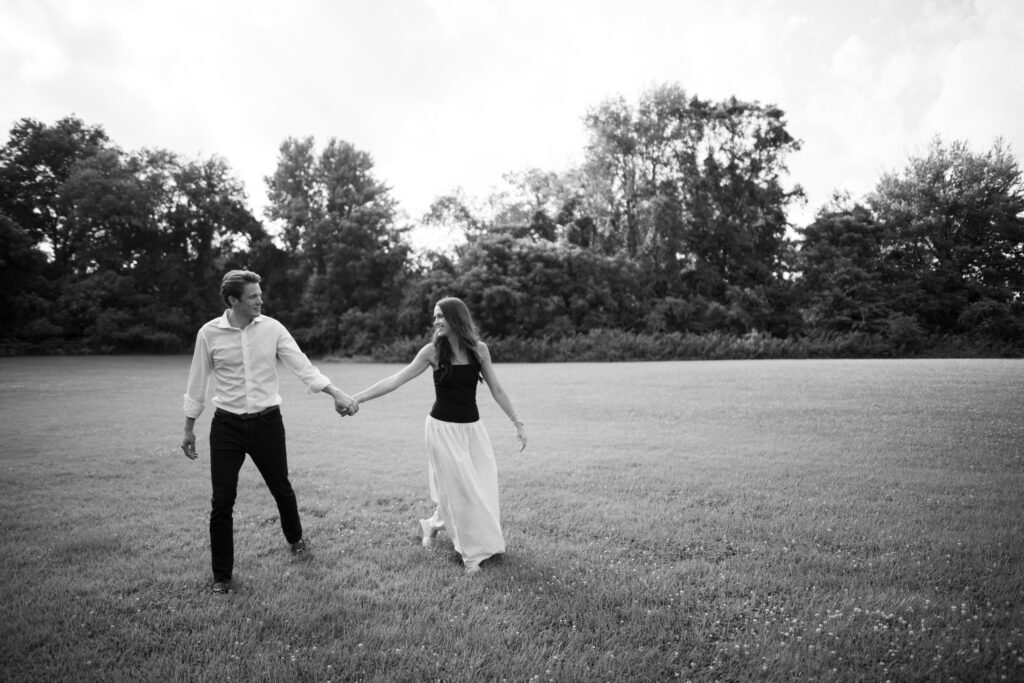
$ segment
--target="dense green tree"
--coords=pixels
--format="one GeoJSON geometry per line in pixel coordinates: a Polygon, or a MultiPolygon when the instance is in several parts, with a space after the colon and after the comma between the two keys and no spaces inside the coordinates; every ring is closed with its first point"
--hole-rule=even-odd
{"type": "Polygon", "coordinates": [[[102,150],[76,163],[68,176],[60,186],[57,201],[67,218],[65,222],[65,250],[66,274],[72,279],[100,271],[111,271],[121,274],[129,273],[143,264],[161,260],[168,246],[159,233],[154,217],[158,198],[142,177],[150,172],[145,159],[111,148],[102,150]]]}
{"type": "Polygon", "coordinates": [[[46,278],[46,257],[26,230],[9,217],[0,213],[0,355],[21,352],[40,345],[55,350],[59,349],[60,331],[49,319],[56,288],[46,278]]]}
{"type": "Polygon", "coordinates": [[[797,283],[807,324],[813,329],[843,332],[881,332],[884,328],[886,319],[893,313],[894,275],[884,253],[888,242],[885,227],[875,220],[869,209],[858,204],[844,209],[820,212],[813,224],[799,230],[803,238],[799,250],[799,270],[801,274],[797,283]]]}
{"type": "Polygon", "coordinates": [[[55,343],[67,350],[90,351],[133,350],[177,350],[189,344],[199,318],[210,315],[210,285],[219,275],[224,255],[240,240],[257,238],[264,232],[248,210],[246,197],[224,161],[217,159],[186,162],[169,152],[153,149],[129,155],[110,143],[103,130],[70,117],[50,126],[26,119],[16,125],[0,154],[0,212],[3,216],[5,250],[17,256],[18,286],[32,288],[17,297],[22,303],[12,309],[20,316],[37,315],[33,322],[22,320],[23,340],[39,349],[55,343]],[[41,338],[44,330],[50,341],[41,338]]]}
{"type": "Polygon", "coordinates": [[[567,243],[596,251],[599,243],[598,227],[593,217],[582,212],[583,199],[579,194],[566,199],[555,218],[555,223],[559,226],[567,243]]]}
{"type": "Polygon", "coordinates": [[[19,120],[10,131],[8,141],[0,150],[0,213],[12,220],[38,245],[44,248],[51,256],[51,277],[59,277],[64,274],[76,251],[76,236],[68,225],[68,204],[62,201],[61,187],[74,171],[77,163],[92,156],[110,145],[106,134],[100,126],[88,126],[75,117],[65,117],[51,126],[28,118],[19,120]]]}
{"type": "Polygon", "coordinates": [[[788,132],[781,109],[732,99],[717,104],[689,96],[678,86],[668,85],[646,91],[634,109],[621,98],[609,100],[589,112],[585,120],[591,135],[583,176],[587,196],[573,207],[573,214],[592,217],[596,224],[596,241],[622,251],[641,263],[658,296],[685,298],[697,296],[724,303],[729,290],[784,289],[784,265],[789,249],[785,235],[788,226],[785,211],[790,202],[802,195],[800,188],[784,189],[785,157],[800,147],[788,132]]]}
{"type": "Polygon", "coordinates": [[[706,121],[703,138],[697,147],[695,157],[686,156],[688,161],[696,161],[696,176],[682,187],[688,221],[682,242],[696,258],[698,269],[709,269],[724,282],[734,286],[753,287],[773,284],[782,274],[787,248],[785,233],[787,226],[786,209],[791,201],[802,195],[800,188],[788,190],[782,186],[786,155],[799,149],[799,144],[786,130],[783,112],[775,107],[731,100],[716,104],[695,101],[691,103],[692,114],[706,121]]]}
{"type": "Polygon", "coordinates": [[[243,189],[223,159],[186,161],[164,150],[148,150],[135,154],[124,154],[116,150],[105,150],[79,162],[61,188],[62,202],[68,206],[68,233],[75,235],[71,274],[65,279],[62,318],[68,334],[100,349],[130,349],[171,350],[189,345],[197,320],[208,318],[220,303],[211,285],[219,279],[226,258],[236,250],[237,243],[261,238],[263,229],[249,212],[243,189]],[[79,302],[82,290],[90,292],[91,301],[79,302]]]}
{"type": "Polygon", "coordinates": [[[304,232],[325,218],[325,199],[323,195],[323,185],[314,155],[315,141],[311,136],[301,140],[289,138],[280,145],[276,171],[265,179],[268,199],[270,203],[267,213],[268,218],[280,224],[283,244],[286,251],[295,254],[299,252],[304,232]]]}
{"type": "MultiPolygon", "coordinates": [[[[156,213],[158,235],[167,245],[165,252],[170,257],[169,262],[152,264],[150,287],[171,321],[181,320],[186,327],[187,339],[191,342],[195,332],[193,323],[186,321],[204,320],[219,312],[223,304],[216,287],[225,271],[232,267],[249,267],[248,254],[256,244],[268,239],[264,227],[252,214],[242,185],[224,159],[216,158],[185,160],[171,156],[164,173],[145,179],[150,187],[159,184],[166,191],[157,195],[160,199],[156,213]],[[244,255],[240,262],[235,262],[239,253],[244,255]]],[[[267,286],[268,293],[272,292],[272,285],[267,286]]],[[[156,168],[155,160],[148,165],[156,168]]]]}
{"type": "Polygon", "coordinates": [[[984,317],[1006,318],[1024,294],[1024,187],[1018,162],[1000,140],[987,153],[973,153],[963,141],[946,144],[936,137],[924,156],[912,157],[903,172],[884,175],[868,200],[879,221],[887,226],[892,238],[886,249],[886,258],[897,268],[901,281],[899,309],[905,314],[915,316],[927,331],[945,333],[972,328],[984,317]]]}
{"type": "Polygon", "coordinates": [[[312,350],[338,350],[367,351],[373,338],[393,333],[383,312],[394,309],[401,298],[410,249],[403,239],[403,229],[396,226],[396,206],[388,187],[374,177],[372,157],[346,142],[331,139],[319,155],[315,155],[313,138],[301,140],[289,139],[281,145],[277,171],[267,179],[270,206],[267,216],[282,224],[286,248],[295,255],[295,267],[288,275],[303,282],[302,297],[294,316],[296,336],[312,350]]]}
{"type": "MultiPolygon", "coordinates": [[[[418,270],[411,275],[405,288],[396,318],[397,326],[395,330],[398,335],[411,338],[429,335],[433,325],[433,307],[439,299],[448,296],[455,296],[465,299],[466,293],[457,283],[458,279],[457,266],[459,262],[457,255],[444,253],[429,252],[418,270]]],[[[462,250],[467,248],[464,242],[457,249],[462,250]]]]}
{"type": "Polygon", "coordinates": [[[179,351],[190,347],[196,328],[222,306],[214,286],[226,268],[249,267],[264,275],[269,314],[283,318],[310,352],[368,353],[389,340],[428,334],[433,303],[445,295],[466,299],[487,336],[552,340],[606,329],[653,334],[674,333],[793,336],[803,331],[837,333],[843,349],[847,339],[865,340],[872,352],[913,353],[947,334],[1002,353],[1024,343],[1024,188],[1016,159],[1000,141],[984,155],[938,141],[900,173],[886,174],[863,205],[848,201],[825,207],[800,233],[798,248],[786,238],[785,208],[801,191],[782,187],[786,156],[797,148],[778,109],[732,99],[717,103],[688,96],[674,85],[645,92],[636,106],[616,98],[587,113],[591,138],[585,164],[562,175],[534,169],[506,175],[504,188],[477,204],[458,192],[437,199],[422,222],[455,238],[450,249],[411,260],[388,188],[374,176],[371,156],[335,139],[319,152],[312,138],[284,141],[276,171],[267,181],[275,238],[251,214],[240,184],[222,159],[184,160],[168,150],[121,151],[101,130],[70,117],[48,126],[26,118],[15,125],[0,155],[0,352],[179,351]]]}
{"type": "MultiPolygon", "coordinates": [[[[468,303],[481,327],[489,336],[560,337],[601,328],[630,328],[638,325],[643,294],[635,264],[623,256],[605,256],[579,247],[497,232],[483,235],[461,247],[456,260],[440,259],[423,277],[403,306],[410,320],[431,310],[433,303],[442,296],[458,296],[468,303]]],[[[427,319],[423,317],[415,321],[414,328],[426,329],[427,319]]]]}

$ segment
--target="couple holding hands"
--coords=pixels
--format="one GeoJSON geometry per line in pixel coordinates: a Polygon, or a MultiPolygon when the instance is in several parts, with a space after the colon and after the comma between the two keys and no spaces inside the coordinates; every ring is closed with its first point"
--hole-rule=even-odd
{"type": "Polygon", "coordinates": [[[284,428],[280,408],[278,360],[304,382],[310,393],[324,392],[332,397],[339,415],[354,415],[362,403],[392,392],[430,368],[433,372],[436,399],[425,424],[429,492],[436,506],[432,516],[419,521],[423,545],[429,547],[439,530],[446,530],[462,558],[467,575],[478,572],[482,561],[505,550],[500,524],[497,472],[493,448],[476,406],[476,385],[486,382],[494,399],[515,426],[521,450],[526,447],[525,426],[499,382],[486,345],[479,338],[467,306],[458,298],[444,298],[435,305],[433,340],[422,347],[408,366],[350,397],[315,368],[281,322],[262,314],[261,276],[247,270],[233,270],[224,275],[220,291],[227,308],[223,315],[205,324],[198,332],[184,400],[185,426],[181,449],[192,461],[197,458],[194,424],[204,409],[209,380],[214,378],[213,402],[216,406],[209,434],[212,504],[209,522],[214,594],[230,592],[234,557],[232,516],[239,471],[248,453],[278,505],[282,529],[294,555],[307,552],[294,491],[289,481],[284,428]]]}

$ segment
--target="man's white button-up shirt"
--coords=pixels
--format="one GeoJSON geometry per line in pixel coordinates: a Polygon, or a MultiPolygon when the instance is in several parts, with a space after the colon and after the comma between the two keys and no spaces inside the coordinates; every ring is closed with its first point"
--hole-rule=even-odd
{"type": "Polygon", "coordinates": [[[319,392],[331,383],[308,359],[285,327],[276,320],[264,315],[256,316],[245,329],[232,327],[226,310],[222,316],[205,324],[198,332],[184,400],[185,417],[198,418],[205,408],[208,384],[211,376],[216,378],[212,401],[216,407],[238,414],[252,413],[281,404],[277,366],[278,359],[308,387],[309,394],[319,392]]]}

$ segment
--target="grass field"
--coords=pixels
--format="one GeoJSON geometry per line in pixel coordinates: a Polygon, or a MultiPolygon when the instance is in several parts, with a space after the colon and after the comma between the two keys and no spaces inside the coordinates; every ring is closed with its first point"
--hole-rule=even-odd
{"type": "MultiPolygon", "coordinates": [[[[207,413],[199,422],[200,461],[190,462],[179,453],[187,357],[6,358],[0,361],[3,450],[0,459],[0,680],[594,681],[1024,680],[1024,360],[786,361],[498,365],[499,374],[529,427],[530,448],[519,455],[511,428],[484,390],[479,401],[498,454],[507,553],[468,578],[445,535],[432,551],[419,547],[416,519],[430,513],[421,427],[433,393],[427,375],[342,420],[326,396],[309,396],[286,370],[282,380],[290,465],[312,557],[297,562],[289,555],[271,498],[251,462],[243,467],[235,515],[236,593],[209,595],[207,413]]],[[[345,390],[356,391],[398,366],[332,363],[319,366],[345,390]]]]}

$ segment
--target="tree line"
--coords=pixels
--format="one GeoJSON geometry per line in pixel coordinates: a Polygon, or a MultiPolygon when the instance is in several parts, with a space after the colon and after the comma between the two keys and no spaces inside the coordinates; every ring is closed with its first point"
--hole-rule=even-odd
{"type": "Polygon", "coordinates": [[[676,84],[645,90],[635,103],[612,97],[589,110],[583,119],[590,136],[580,166],[559,173],[535,169],[507,174],[504,189],[486,198],[467,198],[459,192],[436,198],[420,225],[458,238],[450,249],[415,253],[389,187],[375,176],[371,155],[339,139],[288,138],[280,145],[276,169],[266,180],[268,207],[262,220],[253,215],[244,191],[223,158],[187,159],[162,149],[121,150],[102,129],[71,116],[49,125],[27,118],[15,123],[0,153],[0,353],[182,352],[191,349],[196,329],[222,307],[216,289],[223,271],[241,266],[263,274],[267,312],[286,324],[310,353],[400,359],[425,338],[435,300],[449,294],[465,298],[486,335],[500,345],[506,360],[859,355],[950,353],[1019,355],[1024,348],[1024,198],[1018,160],[999,139],[983,153],[935,138],[924,154],[909,158],[904,169],[883,175],[865,198],[836,194],[805,227],[789,225],[787,214],[804,192],[786,183],[788,158],[801,149],[778,107],[731,98],[717,103],[689,95],[676,84]]]}

